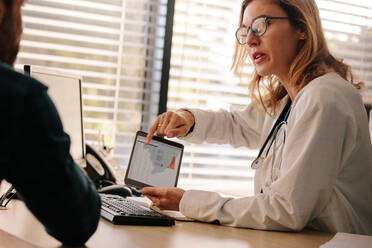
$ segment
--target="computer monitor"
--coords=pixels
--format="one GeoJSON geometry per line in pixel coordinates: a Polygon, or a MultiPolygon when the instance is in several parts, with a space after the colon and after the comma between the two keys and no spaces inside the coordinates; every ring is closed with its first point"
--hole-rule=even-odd
{"type": "Polygon", "coordinates": [[[83,121],[82,86],[81,87],[82,80],[80,76],[75,75],[49,69],[44,67],[29,65],[24,65],[24,71],[25,73],[37,79],[47,86],[48,86],[48,95],[50,96],[54,103],[60,116],[65,132],[69,135],[71,140],[70,153],[75,162],[81,167],[85,167],[85,152],[84,129],[83,121]]]}

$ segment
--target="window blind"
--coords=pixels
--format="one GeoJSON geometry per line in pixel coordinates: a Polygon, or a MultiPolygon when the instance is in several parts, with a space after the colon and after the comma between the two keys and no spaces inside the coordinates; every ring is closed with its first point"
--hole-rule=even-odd
{"type": "MultiPolygon", "coordinates": [[[[227,109],[243,107],[249,103],[247,82],[236,77],[229,70],[231,65],[235,42],[235,31],[237,27],[240,7],[240,1],[222,0],[218,1],[204,0],[177,0],[175,6],[171,63],[168,97],[168,109],[173,110],[184,107],[208,109],[227,109]]],[[[252,151],[245,148],[235,149],[227,145],[212,145],[208,144],[196,145],[185,142],[185,150],[180,174],[179,185],[184,188],[191,188],[233,191],[240,189],[253,193],[252,185],[253,173],[249,165],[256,155],[257,151],[252,151]]]]}
{"type": "Polygon", "coordinates": [[[370,41],[372,38],[372,0],[347,1],[345,0],[316,0],[319,8],[323,26],[328,43],[330,49],[336,57],[343,58],[345,62],[351,66],[356,80],[364,82],[368,91],[362,93],[372,104],[372,99],[370,96],[372,92],[372,45],[370,41]]]}
{"type": "Polygon", "coordinates": [[[163,48],[167,8],[167,0],[28,0],[23,8],[24,32],[16,67],[21,70],[23,64],[37,65],[77,74],[83,76],[84,123],[87,143],[97,144],[100,132],[103,136],[106,145],[115,147],[114,156],[122,166],[126,166],[132,145],[135,132],[141,129],[147,130],[150,120],[154,119],[158,112],[159,94],[163,54],[163,48]]]}
{"type": "MultiPolygon", "coordinates": [[[[238,22],[241,0],[222,0],[218,1],[206,0],[177,0],[175,7],[171,65],[168,98],[168,108],[172,110],[183,107],[193,107],[205,109],[217,109],[222,108],[229,109],[240,108],[249,104],[247,82],[252,68],[248,67],[241,80],[233,75],[230,71],[235,40],[235,32],[238,22]]],[[[369,41],[372,37],[372,1],[317,0],[326,37],[330,48],[336,57],[344,58],[346,63],[352,66],[356,79],[365,82],[369,92],[372,92],[372,45],[369,41]]],[[[232,193],[253,194],[253,177],[254,173],[250,168],[250,164],[258,152],[244,148],[235,149],[227,145],[211,145],[207,144],[197,145],[190,144],[185,142],[185,153],[179,183],[181,187],[225,191],[232,193]]]]}

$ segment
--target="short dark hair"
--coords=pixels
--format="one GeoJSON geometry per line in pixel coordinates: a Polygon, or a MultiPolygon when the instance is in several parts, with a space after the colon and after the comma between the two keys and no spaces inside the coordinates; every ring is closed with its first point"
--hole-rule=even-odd
{"type": "Polygon", "coordinates": [[[8,7],[12,4],[13,0],[3,0],[6,6],[8,7]]]}

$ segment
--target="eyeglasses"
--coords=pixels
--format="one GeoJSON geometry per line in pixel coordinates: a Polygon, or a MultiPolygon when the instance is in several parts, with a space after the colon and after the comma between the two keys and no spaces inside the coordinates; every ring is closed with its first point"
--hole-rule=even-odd
{"type": "Polygon", "coordinates": [[[268,26],[268,21],[272,19],[290,19],[287,17],[278,17],[262,16],[258,16],[260,17],[256,17],[248,27],[243,26],[237,29],[236,33],[235,33],[237,40],[240,45],[244,45],[247,44],[249,30],[252,30],[252,33],[257,37],[264,35],[266,33],[268,26]]]}

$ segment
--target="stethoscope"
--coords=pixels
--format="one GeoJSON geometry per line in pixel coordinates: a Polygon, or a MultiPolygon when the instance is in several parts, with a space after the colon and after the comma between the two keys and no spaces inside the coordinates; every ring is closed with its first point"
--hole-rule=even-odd
{"type": "MultiPolygon", "coordinates": [[[[267,156],[274,141],[282,125],[287,125],[287,120],[289,116],[292,102],[290,98],[287,103],[271,130],[263,145],[260,150],[258,155],[255,160],[251,163],[251,168],[253,169],[257,169],[261,167],[263,163],[263,161],[267,156]],[[268,149],[266,153],[266,155],[264,158],[262,155],[266,147],[270,140],[271,140],[271,142],[268,149]]],[[[285,136],[283,142],[284,144],[285,142],[285,136]]]]}

